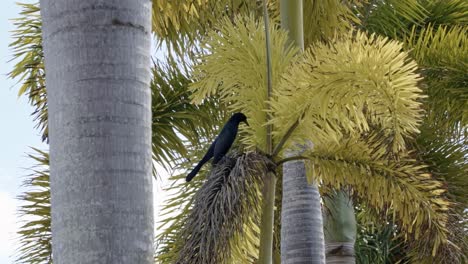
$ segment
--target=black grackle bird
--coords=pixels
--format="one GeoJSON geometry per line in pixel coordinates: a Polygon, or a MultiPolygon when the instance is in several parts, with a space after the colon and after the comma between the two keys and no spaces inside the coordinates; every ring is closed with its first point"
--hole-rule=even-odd
{"type": "Polygon", "coordinates": [[[207,162],[213,157],[212,165],[216,165],[224,156],[228,151],[233,143],[235,139],[237,134],[238,128],[240,122],[244,122],[248,125],[246,116],[242,113],[235,113],[228,121],[224,126],[219,134],[209,148],[207,152],[202,159],[191,172],[187,175],[186,180],[188,182],[192,180],[196,175],[203,165],[207,162]]]}

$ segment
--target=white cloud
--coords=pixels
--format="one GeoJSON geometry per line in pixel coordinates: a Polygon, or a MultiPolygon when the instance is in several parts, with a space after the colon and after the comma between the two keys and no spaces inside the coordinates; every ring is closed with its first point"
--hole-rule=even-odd
{"type": "Polygon", "coordinates": [[[18,227],[16,213],[16,208],[17,202],[15,198],[10,194],[6,192],[0,192],[0,210],[1,214],[0,219],[0,264],[13,263],[14,256],[16,245],[15,246],[16,236],[16,232],[18,227]]]}

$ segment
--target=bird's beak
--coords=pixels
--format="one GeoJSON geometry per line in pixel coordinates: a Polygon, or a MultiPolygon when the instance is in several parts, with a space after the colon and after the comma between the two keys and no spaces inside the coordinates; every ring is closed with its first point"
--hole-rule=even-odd
{"type": "Polygon", "coordinates": [[[248,124],[247,120],[244,120],[245,124],[248,126],[249,126],[249,122],[248,124]]]}

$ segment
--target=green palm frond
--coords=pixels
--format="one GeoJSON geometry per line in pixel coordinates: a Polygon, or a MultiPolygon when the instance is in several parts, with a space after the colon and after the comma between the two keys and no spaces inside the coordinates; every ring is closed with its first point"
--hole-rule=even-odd
{"type": "Polygon", "coordinates": [[[40,131],[42,135],[42,140],[47,140],[48,135],[47,114],[47,107],[44,66],[44,59],[42,47],[42,23],[40,15],[39,3],[31,4],[22,4],[18,4],[22,9],[19,18],[13,19],[13,23],[16,29],[12,31],[14,41],[9,45],[13,50],[13,60],[17,61],[12,71],[8,73],[9,77],[18,81],[21,85],[18,92],[18,96],[26,95],[34,109],[33,115],[36,122],[36,126],[40,131]]]}
{"type": "Polygon", "coordinates": [[[466,148],[468,141],[465,137],[453,139],[439,133],[431,126],[422,126],[421,133],[416,139],[416,144],[417,152],[421,160],[428,164],[428,168],[435,178],[447,184],[447,196],[453,201],[455,206],[461,211],[468,207],[468,176],[468,164],[467,160],[468,154],[468,148],[466,148]]]}
{"type": "Polygon", "coordinates": [[[355,245],[356,263],[367,264],[385,264],[389,263],[408,264],[409,260],[406,255],[407,246],[404,240],[404,234],[399,230],[398,225],[394,224],[388,216],[380,214],[373,209],[361,204],[355,207],[357,212],[356,216],[358,224],[357,227],[357,237],[355,245]]]}
{"type": "Polygon", "coordinates": [[[188,150],[187,155],[176,164],[170,177],[169,176],[170,185],[163,190],[167,194],[167,198],[163,204],[160,211],[158,223],[159,234],[156,238],[156,263],[175,263],[184,241],[180,240],[180,231],[183,227],[186,220],[191,211],[191,207],[193,203],[194,197],[198,189],[200,189],[207,176],[208,172],[207,166],[202,167],[197,175],[188,185],[185,180],[187,172],[194,168],[193,161],[197,161],[201,159],[214,138],[201,139],[198,145],[192,146],[187,146],[188,150]]]}
{"type": "MultiPolygon", "coordinates": [[[[180,233],[188,216],[191,211],[191,207],[196,192],[202,185],[206,177],[207,171],[202,169],[194,179],[188,184],[185,182],[186,172],[193,168],[192,163],[187,161],[179,163],[175,170],[181,171],[181,173],[172,174],[169,178],[171,184],[163,190],[168,195],[160,211],[158,226],[159,234],[156,238],[156,252],[155,257],[156,263],[175,263],[178,257],[178,254],[184,242],[180,238],[180,233]]],[[[197,160],[203,156],[205,150],[194,151],[190,151],[188,156],[192,160],[197,160]]],[[[206,143],[201,145],[207,146],[206,143]]]]}
{"type": "Polygon", "coordinates": [[[336,39],[334,45],[318,44],[306,51],[303,59],[298,61],[283,77],[276,93],[275,101],[271,104],[274,115],[272,122],[275,129],[273,138],[276,142],[289,133],[290,128],[297,124],[297,128],[291,136],[292,142],[300,142],[304,140],[310,140],[316,144],[326,144],[330,141],[338,142],[344,133],[350,133],[368,131],[370,125],[377,125],[384,128],[385,134],[393,140],[392,148],[394,153],[405,148],[405,138],[419,131],[417,127],[422,116],[421,105],[418,101],[422,98],[421,91],[416,85],[420,78],[416,72],[417,66],[415,62],[410,60],[407,53],[401,52],[403,44],[373,35],[369,37],[359,31],[340,39],[336,39]]]}
{"type": "Polygon", "coordinates": [[[197,144],[201,138],[214,135],[216,127],[225,119],[225,112],[220,104],[216,103],[216,99],[205,100],[201,105],[196,106],[190,103],[190,98],[191,92],[187,89],[191,82],[188,71],[181,66],[180,67],[172,57],[168,56],[164,60],[155,62],[152,70],[153,78],[150,85],[152,93],[152,126],[153,158],[158,164],[165,165],[173,165],[176,160],[179,159],[187,154],[186,144],[197,144]]]}
{"type": "Polygon", "coordinates": [[[411,30],[410,25],[418,24],[426,18],[427,12],[421,4],[419,0],[407,0],[403,1],[397,0],[372,0],[370,1],[366,1],[362,6],[356,6],[355,11],[360,19],[361,26],[360,28],[369,32],[396,38],[403,36],[411,30]]]}
{"type": "MultiPolygon", "coordinates": [[[[238,154],[230,152],[209,174],[206,181],[200,175],[195,178],[193,183],[170,187],[171,190],[182,190],[182,192],[174,193],[168,200],[163,210],[164,219],[161,224],[167,227],[158,238],[157,260],[162,263],[251,263],[258,255],[258,224],[260,212],[260,197],[262,177],[268,162],[263,156],[254,153],[238,154]]],[[[186,175],[171,177],[175,180],[182,178],[186,175]]]]}
{"type": "Polygon", "coordinates": [[[421,128],[421,133],[416,139],[415,146],[419,159],[423,160],[428,166],[428,170],[435,178],[444,183],[446,190],[445,197],[452,202],[447,223],[447,227],[449,243],[444,243],[436,256],[431,256],[430,247],[426,240],[430,241],[430,237],[409,243],[409,249],[408,254],[419,263],[464,263],[463,259],[468,259],[468,247],[466,221],[463,215],[468,205],[468,194],[466,191],[468,188],[468,165],[467,161],[468,153],[466,136],[451,138],[444,134],[439,133],[433,126],[428,123],[421,128]]]}
{"type": "Polygon", "coordinates": [[[416,240],[431,237],[426,243],[430,243],[431,255],[435,255],[440,246],[447,242],[447,235],[448,211],[452,205],[444,196],[446,190],[441,182],[436,180],[428,171],[426,166],[407,156],[401,155],[398,160],[389,159],[386,149],[381,147],[382,143],[376,135],[372,135],[363,141],[351,138],[339,144],[329,144],[325,146],[318,146],[307,156],[310,160],[308,177],[314,177],[327,185],[337,188],[343,186],[350,185],[359,197],[367,202],[370,206],[379,210],[385,210],[389,207],[394,214],[393,223],[395,219],[407,234],[412,234],[416,240]]]}
{"type": "Polygon", "coordinates": [[[427,104],[428,118],[429,122],[434,123],[434,127],[450,132],[462,129],[468,124],[468,91],[467,87],[468,79],[468,73],[466,69],[468,68],[468,28],[465,26],[455,26],[450,28],[445,26],[427,27],[418,32],[415,29],[406,40],[408,48],[412,49],[412,55],[421,66],[427,88],[428,100],[427,104]]]}
{"type": "MultiPolygon", "coordinates": [[[[250,127],[242,128],[247,134],[243,139],[243,143],[252,148],[265,148],[266,130],[265,126],[267,102],[267,80],[265,38],[263,22],[257,21],[252,17],[247,18],[237,17],[234,23],[227,19],[222,22],[216,31],[210,33],[208,39],[203,45],[208,53],[199,58],[201,63],[194,68],[194,77],[197,81],[190,87],[194,91],[193,102],[199,103],[216,93],[232,112],[242,111],[248,116],[250,127]]],[[[277,86],[281,75],[290,64],[298,50],[287,44],[287,32],[275,30],[273,25],[269,28],[271,37],[272,87],[277,86]]]]}
{"type": "Polygon", "coordinates": [[[38,163],[32,170],[34,171],[24,180],[23,186],[28,189],[22,194],[18,198],[22,203],[19,209],[20,217],[22,224],[17,232],[19,236],[19,241],[18,256],[15,263],[35,263],[39,264],[48,263],[52,263],[52,245],[50,205],[49,164],[49,153],[33,148],[35,153],[27,155],[38,163]]]}
{"type": "Polygon", "coordinates": [[[466,25],[468,22],[468,2],[464,0],[424,0],[420,2],[427,11],[429,13],[424,21],[425,24],[440,25],[466,25]]]}
{"type": "MultiPolygon", "coordinates": [[[[317,41],[327,41],[333,38],[335,35],[347,32],[353,27],[353,24],[358,24],[359,20],[355,15],[349,5],[343,4],[343,1],[337,0],[320,0],[316,1],[303,1],[304,33],[304,38],[305,48],[317,41]]],[[[359,2],[352,5],[360,6],[359,2]]]]}

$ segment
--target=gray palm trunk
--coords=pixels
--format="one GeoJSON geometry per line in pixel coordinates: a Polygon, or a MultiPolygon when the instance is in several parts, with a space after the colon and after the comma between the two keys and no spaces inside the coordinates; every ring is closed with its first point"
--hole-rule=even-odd
{"type": "Polygon", "coordinates": [[[346,191],[339,191],[334,193],[333,193],[323,199],[326,208],[324,211],[324,228],[326,247],[326,256],[327,264],[355,264],[355,257],[354,246],[356,238],[357,226],[353,204],[351,199],[346,191]]]}
{"type": "Polygon", "coordinates": [[[52,237],[53,263],[153,263],[153,223],[151,157],[151,133],[150,58],[151,2],[147,0],[78,1],[74,0],[40,0],[43,22],[43,41],[45,56],[46,81],[48,93],[51,170],[52,237]]]}
{"type": "MultiPolygon", "coordinates": [[[[323,224],[320,200],[320,195],[316,184],[308,184],[306,178],[306,172],[304,162],[295,160],[284,163],[283,168],[281,228],[281,264],[325,264],[325,248],[324,241],[323,224]]],[[[281,0],[280,4],[281,12],[281,27],[288,31],[290,40],[302,50],[304,50],[303,22],[303,5],[302,0],[281,0]]],[[[288,157],[301,155],[301,151],[288,151],[285,155],[288,157]]],[[[304,150],[312,147],[312,142],[302,147],[304,150]]]]}
{"type": "Polygon", "coordinates": [[[310,185],[307,183],[305,166],[303,161],[290,161],[283,164],[283,191],[282,202],[281,225],[281,264],[321,264],[325,263],[323,224],[320,200],[320,195],[315,184],[310,185]]]}

